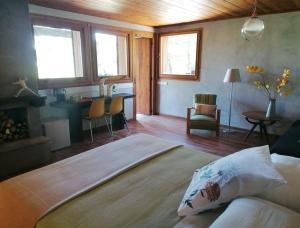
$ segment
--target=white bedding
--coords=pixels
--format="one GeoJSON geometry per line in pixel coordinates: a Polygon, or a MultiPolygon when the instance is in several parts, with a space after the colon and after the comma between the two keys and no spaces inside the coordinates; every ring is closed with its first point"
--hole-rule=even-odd
{"type": "Polygon", "coordinates": [[[263,194],[258,196],[259,197],[291,209],[299,213],[300,213],[300,179],[299,181],[300,173],[300,158],[293,157],[280,155],[276,154],[272,154],[271,158],[273,163],[278,171],[286,180],[287,184],[278,187],[267,191],[263,194]]]}
{"type": "Polygon", "coordinates": [[[278,205],[262,199],[253,197],[248,197],[246,198],[240,198],[233,201],[227,208],[217,219],[210,227],[213,228],[232,228],[236,227],[249,228],[300,228],[300,214],[282,206],[278,205]]]}
{"type": "Polygon", "coordinates": [[[279,173],[287,180],[287,184],[270,189],[255,197],[241,197],[232,201],[226,209],[224,208],[209,211],[196,215],[187,216],[174,227],[179,228],[200,228],[204,227],[221,228],[292,228],[296,228],[300,227],[300,193],[299,189],[300,163],[300,159],[292,157],[275,154],[271,155],[272,162],[279,173]]]}
{"type": "Polygon", "coordinates": [[[207,165],[196,170],[193,175],[192,180],[188,188],[178,209],[178,216],[194,215],[204,211],[220,207],[225,203],[229,203],[235,198],[243,196],[253,196],[269,190],[270,191],[278,186],[286,184],[285,180],[275,168],[271,160],[269,148],[268,146],[263,146],[259,147],[254,147],[246,149],[240,151],[217,160],[207,165]]]}

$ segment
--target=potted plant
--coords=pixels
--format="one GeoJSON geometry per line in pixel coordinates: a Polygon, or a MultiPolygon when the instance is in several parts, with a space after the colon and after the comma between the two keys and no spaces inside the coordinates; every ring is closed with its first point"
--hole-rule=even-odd
{"type": "Polygon", "coordinates": [[[278,76],[274,76],[267,73],[262,67],[258,66],[255,66],[249,65],[247,66],[246,67],[246,71],[250,74],[256,75],[257,77],[253,79],[253,84],[255,85],[257,89],[263,89],[265,93],[265,95],[269,100],[269,104],[268,109],[266,113],[266,118],[271,118],[275,116],[276,114],[276,100],[278,96],[288,96],[290,92],[289,81],[290,83],[291,70],[289,69],[284,69],[284,71],[278,76]]]}

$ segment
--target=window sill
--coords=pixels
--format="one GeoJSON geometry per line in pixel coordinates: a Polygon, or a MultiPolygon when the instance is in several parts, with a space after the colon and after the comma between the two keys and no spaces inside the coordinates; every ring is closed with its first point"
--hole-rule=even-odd
{"type": "MultiPolygon", "coordinates": [[[[39,79],[38,82],[38,89],[44,89],[63,88],[75,87],[88,86],[97,85],[99,84],[99,80],[95,80],[93,81],[89,80],[86,78],[71,78],[63,78],[59,79],[39,79]]],[[[122,79],[113,81],[114,84],[125,83],[131,83],[132,81],[130,77],[122,79]]]]}
{"type": "Polygon", "coordinates": [[[159,79],[163,79],[178,80],[196,81],[199,80],[199,75],[178,75],[164,74],[160,74],[159,77],[159,79]]]}
{"type": "Polygon", "coordinates": [[[61,88],[74,87],[91,85],[93,83],[85,77],[83,78],[68,78],[50,79],[39,79],[38,82],[38,88],[40,89],[44,89],[61,88]]]}
{"type": "MultiPolygon", "coordinates": [[[[116,82],[116,84],[121,83],[127,83],[132,82],[132,78],[130,76],[126,75],[116,75],[116,77],[123,77],[120,79],[115,80],[111,81],[115,84],[116,82]]],[[[95,76],[93,78],[93,82],[94,84],[98,84],[99,82],[102,78],[103,77],[95,76]]],[[[109,84],[108,83],[110,80],[109,76],[106,80],[105,84],[109,84]]],[[[111,76],[112,80],[114,76],[111,76]]]]}

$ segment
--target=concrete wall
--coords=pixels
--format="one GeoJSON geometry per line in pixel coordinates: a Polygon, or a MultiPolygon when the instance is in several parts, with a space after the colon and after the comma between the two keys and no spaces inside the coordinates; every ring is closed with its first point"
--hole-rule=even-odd
{"type": "MultiPolygon", "coordinates": [[[[35,58],[35,52],[33,46],[33,39],[30,19],[29,17],[27,0],[0,0],[0,97],[13,97],[19,89],[18,85],[11,85],[19,78],[28,78],[27,85],[34,90],[37,91],[37,68],[35,58]]],[[[41,135],[40,114],[38,108],[28,107],[28,120],[30,127],[30,132],[31,136],[37,136],[41,135]]],[[[22,95],[31,95],[29,94],[23,93],[22,95]]]]}
{"type": "Polygon", "coordinates": [[[9,97],[14,96],[19,87],[11,84],[19,77],[24,77],[28,78],[28,85],[35,90],[37,89],[37,85],[36,81],[37,75],[37,70],[33,45],[33,40],[28,10],[28,5],[26,0],[0,0],[0,97],[9,97]]]}
{"type": "Polygon", "coordinates": [[[241,78],[242,82],[235,84],[232,119],[232,125],[241,128],[249,128],[250,126],[241,115],[242,112],[250,110],[266,110],[269,101],[264,97],[263,92],[258,90],[248,82],[250,76],[246,74],[244,70],[246,65],[260,65],[272,73],[279,73],[286,67],[290,68],[293,72],[292,81],[299,81],[296,85],[294,93],[289,97],[279,97],[277,104],[277,112],[285,118],[272,129],[274,133],[280,134],[288,127],[290,122],[295,119],[300,119],[300,94],[299,90],[300,68],[300,12],[292,13],[270,15],[262,17],[265,23],[266,28],[261,40],[257,41],[246,41],[240,37],[240,30],[246,18],[194,24],[190,25],[163,28],[158,31],[177,31],[182,29],[197,28],[203,28],[203,40],[201,68],[201,76],[200,81],[182,81],[170,80],[160,83],[158,90],[159,94],[158,99],[158,108],[160,113],[184,117],[186,114],[186,108],[192,105],[192,97],[194,93],[214,93],[218,94],[218,105],[222,111],[221,120],[222,124],[227,124],[228,120],[230,85],[223,83],[224,76],[227,68],[239,68],[241,72],[241,78]]]}

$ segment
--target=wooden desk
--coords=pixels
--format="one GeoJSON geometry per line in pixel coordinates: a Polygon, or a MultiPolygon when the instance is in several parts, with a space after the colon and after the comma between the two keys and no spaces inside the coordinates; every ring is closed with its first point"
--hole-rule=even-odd
{"type": "MultiPolygon", "coordinates": [[[[82,120],[82,116],[81,114],[83,109],[88,109],[92,103],[92,99],[95,99],[99,98],[101,97],[91,97],[93,98],[90,100],[78,102],[74,102],[70,103],[71,102],[58,103],[56,102],[50,103],[50,107],[51,106],[58,108],[64,109],[67,111],[69,120],[70,136],[71,141],[72,143],[79,142],[83,140],[82,120]]],[[[113,129],[116,130],[123,129],[124,127],[124,120],[122,114],[118,115],[113,116],[113,129]]],[[[125,100],[126,99],[133,98],[135,97],[135,95],[126,93],[121,93],[117,94],[113,94],[113,98],[115,96],[123,96],[125,100]]],[[[105,98],[105,102],[106,108],[108,108],[111,102],[111,97],[103,97],[105,98]]],[[[123,102],[123,106],[124,108],[124,104],[123,102]]]]}
{"type": "Polygon", "coordinates": [[[270,126],[277,122],[281,120],[281,117],[278,116],[270,118],[266,118],[266,112],[258,111],[248,111],[250,112],[245,112],[241,114],[245,117],[246,121],[252,124],[253,124],[253,126],[247,135],[245,139],[245,142],[253,132],[258,124],[260,128],[260,140],[262,140],[263,132],[264,132],[267,142],[269,143],[267,128],[266,126],[270,126]]]}

